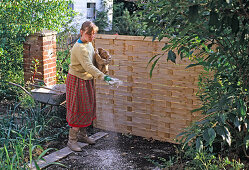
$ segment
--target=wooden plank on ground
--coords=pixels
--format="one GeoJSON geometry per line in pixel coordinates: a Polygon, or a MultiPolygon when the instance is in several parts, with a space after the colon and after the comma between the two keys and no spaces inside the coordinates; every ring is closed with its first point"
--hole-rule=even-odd
{"type": "MultiPolygon", "coordinates": [[[[65,157],[73,152],[72,150],[67,147],[66,147],[62,149],[52,153],[48,155],[43,157],[44,160],[40,160],[37,162],[40,168],[42,169],[46,167],[52,163],[57,161],[65,157]]],[[[97,140],[107,135],[107,133],[103,132],[100,132],[96,133],[94,135],[90,136],[92,139],[96,141],[97,140]]],[[[88,145],[89,144],[78,142],[78,144],[82,147],[84,147],[88,145]]],[[[32,163],[32,167],[29,168],[32,170],[36,170],[35,165],[36,164],[32,163]]]]}

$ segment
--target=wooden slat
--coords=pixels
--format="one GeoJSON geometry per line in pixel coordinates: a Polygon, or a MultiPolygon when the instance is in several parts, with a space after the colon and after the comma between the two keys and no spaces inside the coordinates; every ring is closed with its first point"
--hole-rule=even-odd
{"type": "Polygon", "coordinates": [[[133,134],[171,142],[178,132],[189,124],[193,120],[200,118],[200,113],[191,113],[191,110],[199,107],[201,103],[195,95],[198,90],[197,84],[198,80],[198,76],[202,69],[201,67],[185,68],[192,62],[187,59],[180,60],[178,56],[175,64],[166,60],[167,55],[165,53],[154,68],[152,79],[149,74],[153,62],[147,67],[149,59],[157,54],[163,54],[162,48],[168,40],[165,38],[161,41],[151,41],[151,37],[147,38],[136,36],[110,35],[97,35],[95,42],[96,47],[102,47],[108,50],[112,55],[113,60],[109,67],[109,74],[113,77],[118,78],[123,81],[123,85],[116,89],[112,89],[106,84],[99,80],[96,81],[97,101],[97,113],[100,118],[96,120],[95,125],[104,129],[113,130],[124,133],[131,133],[133,134]]]}
{"type": "MultiPolygon", "coordinates": [[[[37,163],[41,169],[45,168],[46,167],[52,163],[57,161],[65,157],[73,152],[72,150],[67,147],[66,147],[62,149],[52,153],[43,157],[44,160],[39,160],[37,163]]],[[[107,135],[107,133],[103,132],[99,132],[91,136],[92,139],[96,141],[97,140],[107,135]]],[[[84,147],[88,145],[89,144],[78,142],[78,144],[82,147],[84,147]]],[[[33,162],[32,165],[29,169],[36,170],[35,165],[33,162]]]]}

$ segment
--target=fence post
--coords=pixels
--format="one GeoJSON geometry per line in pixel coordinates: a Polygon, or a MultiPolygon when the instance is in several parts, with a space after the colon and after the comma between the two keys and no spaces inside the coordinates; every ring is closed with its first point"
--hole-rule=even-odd
{"type": "Polygon", "coordinates": [[[52,85],[56,84],[56,34],[58,34],[54,31],[48,30],[43,30],[43,31],[27,36],[23,46],[24,48],[23,56],[24,68],[24,81],[27,82],[32,80],[33,75],[35,79],[39,79],[44,81],[47,85],[52,85]],[[33,62],[36,58],[39,62],[39,65],[38,65],[36,74],[34,74],[34,66],[35,66],[33,62]]]}

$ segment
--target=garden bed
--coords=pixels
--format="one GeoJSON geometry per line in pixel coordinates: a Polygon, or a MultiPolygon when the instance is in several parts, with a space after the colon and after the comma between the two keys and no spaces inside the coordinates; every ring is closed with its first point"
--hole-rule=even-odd
{"type": "MultiPolygon", "coordinates": [[[[57,165],[51,165],[45,168],[49,170],[52,169],[159,169],[163,167],[170,167],[170,169],[182,169],[185,167],[196,167],[201,166],[200,161],[198,166],[193,165],[192,159],[184,157],[184,151],[180,149],[174,144],[137,136],[125,133],[119,133],[111,131],[106,131],[98,128],[88,127],[89,135],[92,135],[101,132],[109,133],[108,135],[98,140],[96,144],[92,146],[87,146],[83,147],[83,151],[76,153],[74,152],[58,161],[66,166],[64,167],[57,165]]],[[[27,123],[36,121],[38,124],[38,118],[42,118],[46,122],[46,128],[44,128],[41,136],[37,134],[32,138],[40,143],[44,149],[55,148],[47,152],[46,155],[50,154],[58,150],[65,148],[68,140],[68,126],[65,117],[66,111],[64,107],[55,107],[50,115],[44,114],[48,108],[43,108],[46,110],[36,112],[36,111],[30,115],[22,115],[21,118],[27,123]],[[48,123],[46,120],[48,119],[53,120],[48,123]],[[24,117],[29,121],[25,121],[24,117]]],[[[18,124],[16,121],[23,109],[18,107],[10,101],[2,101],[0,105],[1,110],[0,114],[5,120],[10,119],[18,124]]],[[[244,157],[239,158],[237,152],[233,151],[229,153],[225,153],[222,151],[217,151],[219,152],[217,156],[221,156],[223,158],[227,157],[232,161],[236,160],[244,163],[244,169],[249,169],[249,165],[248,160],[244,157]]],[[[38,148],[33,151],[33,156],[38,156],[42,151],[38,148]]],[[[23,121],[19,121],[20,125],[27,126],[32,126],[32,124],[23,124],[23,121]]],[[[2,130],[8,128],[6,120],[6,125],[2,127],[2,130]]],[[[225,168],[231,168],[231,166],[226,164],[225,168]]],[[[29,162],[28,156],[26,160],[24,161],[29,162]]],[[[40,125],[34,127],[39,129],[40,125]]],[[[16,130],[21,133],[21,131],[17,129],[16,130]]],[[[34,130],[34,128],[28,127],[30,128],[34,130]]],[[[26,136],[27,139],[30,136],[26,136]]]]}
{"type": "MultiPolygon", "coordinates": [[[[90,136],[99,132],[104,132],[108,133],[108,135],[98,140],[96,144],[91,146],[85,146],[82,152],[74,152],[58,161],[67,167],[62,167],[58,165],[52,165],[44,169],[115,169],[158,169],[159,164],[155,162],[163,163],[160,158],[167,160],[175,156],[175,145],[167,142],[162,142],[155,140],[132,135],[130,134],[126,134],[109,131],[104,130],[90,126],[88,130],[90,136]]],[[[44,149],[55,148],[55,149],[49,150],[46,155],[55,152],[55,150],[59,150],[65,148],[68,140],[68,136],[67,132],[68,130],[65,119],[56,119],[47,124],[47,127],[43,133],[45,136],[41,138],[45,138],[47,136],[53,136],[58,133],[57,139],[45,141],[41,143],[44,149]],[[57,131],[63,131],[64,131],[60,133],[57,131]]],[[[0,104],[1,112],[2,116],[11,115],[12,111],[8,114],[8,108],[14,107],[15,103],[11,107],[11,102],[7,102],[9,103],[0,104]]],[[[65,117],[66,108],[60,107],[56,107],[49,116],[56,116],[65,117]]],[[[45,109],[41,114],[45,112],[46,113],[45,109]]]]}

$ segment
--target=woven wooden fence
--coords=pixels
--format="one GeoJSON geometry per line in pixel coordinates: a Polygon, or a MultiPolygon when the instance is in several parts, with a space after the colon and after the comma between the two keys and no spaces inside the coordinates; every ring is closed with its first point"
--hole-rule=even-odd
{"type": "Polygon", "coordinates": [[[167,61],[166,54],[160,59],[153,72],[152,79],[149,75],[150,67],[146,68],[149,61],[154,55],[163,53],[161,50],[167,40],[157,41],[152,42],[152,38],[146,38],[138,36],[104,35],[100,34],[96,36],[95,45],[96,48],[101,47],[109,51],[114,59],[109,67],[109,75],[123,81],[123,85],[118,88],[111,88],[102,81],[97,81],[96,85],[97,95],[97,119],[94,124],[98,128],[125,133],[130,133],[135,135],[158,140],[171,142],[175,142],[175,137],[194,120],[200,116],[196,113],[191,113],[191,110],[198,108],[200,104],[195,95],[198,89],[197,84],[198,78],[201,68],[196,67],[184,69],[191,61],[177,59],[177,64],[167,61]]]}

